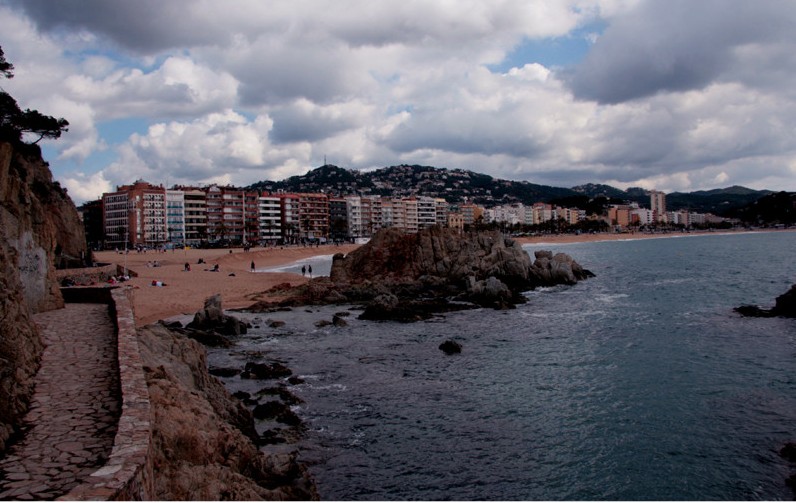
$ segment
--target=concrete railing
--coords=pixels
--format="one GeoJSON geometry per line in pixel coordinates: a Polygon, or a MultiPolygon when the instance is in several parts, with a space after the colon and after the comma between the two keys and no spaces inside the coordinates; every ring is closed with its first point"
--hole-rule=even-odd
{"type": "Polygon", "coordinates": [[[63,291],[66,301],[98,302],[105,296],[116,321],[119,371],[122,400],[122,409],[111,454],[104,466],[98,469],[79,485],[58,500],[154,500],[152,449],[152,437],[149,395],[138,345],[130,288],[76,288],[63,291]]]}

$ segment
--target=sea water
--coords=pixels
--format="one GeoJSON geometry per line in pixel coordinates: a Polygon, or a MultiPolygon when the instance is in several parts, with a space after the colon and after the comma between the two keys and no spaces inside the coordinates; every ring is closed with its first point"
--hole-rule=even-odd
{"type": "MultiPolygon", "coordinates": [[[[409,324],[358,321],[354,309],[346,327],[316,328],[313,323],[345,308],[338,306],[256,316],[286,320],[285,328],[258,328],[240,340],[238,348],[212,351],[211,364],[243,366],[246,351],[263,351],[283,361],[306,382],[290,388],[306,402],[294,408],[309,428],[299,447],[324,500],[706,500],[793,499],[784,479],[796,470],[777,454],[786,441],[796,440],[796,320],[741,318],[731,308],[751,303],[769,306],[796,281],[796,232],[717,235],[546,246],[569,254],[597,276],[574,286],[541,289],[527,293],[528,303],[510,311],[477,310],[446,314],[425,322],[409,324]],[[450,337],[463,345],[462,354],[446,356],[437,346],[450,337]]],[[[231,389],[253,384],[234,378],[225,380],[231,389]]]]}

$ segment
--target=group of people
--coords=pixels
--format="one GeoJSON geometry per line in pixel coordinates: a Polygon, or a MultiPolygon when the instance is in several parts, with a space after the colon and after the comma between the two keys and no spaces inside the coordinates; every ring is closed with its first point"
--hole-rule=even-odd
{"type": "Polygon", "coordinates": [[[312,278],[312,273],[313,273],[311,264],[306,266],[302,266],[301,270],[302,274],[302,276],[304,276],[308,273],[309,273],[309,277],[312,278]]]}

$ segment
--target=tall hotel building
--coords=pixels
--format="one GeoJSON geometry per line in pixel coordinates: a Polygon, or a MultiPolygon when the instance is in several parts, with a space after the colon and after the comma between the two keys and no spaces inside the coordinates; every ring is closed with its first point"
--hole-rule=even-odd
{"type": "Polygon", "coordinates": [[[653,213],[653,217],[656,222],[664,222],[666,219],[666,208],[665,193],[658,191],[650,191],[650,208],[653,213]]]}

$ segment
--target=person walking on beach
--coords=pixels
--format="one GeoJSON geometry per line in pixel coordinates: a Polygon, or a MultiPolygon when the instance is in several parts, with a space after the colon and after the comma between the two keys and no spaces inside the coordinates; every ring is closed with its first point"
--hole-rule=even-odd
{"type": "Polygon", "coordinates": [[[301,273],[302,271],[302,276],[305,276],[306,274],[306,267],[304,266],[302,266],[301,273]]]}
{"type": "Polygon", "coordinates": [[[251,261],[251,272],[254,272],[255,270],[255,265],[254,261],[251,261]]]}
{"type": "Polygon", "coordinates": [[[308,265],[308,269],[309,277],[312,278],[312,266],[310,265],[308,265]]]}

